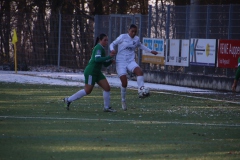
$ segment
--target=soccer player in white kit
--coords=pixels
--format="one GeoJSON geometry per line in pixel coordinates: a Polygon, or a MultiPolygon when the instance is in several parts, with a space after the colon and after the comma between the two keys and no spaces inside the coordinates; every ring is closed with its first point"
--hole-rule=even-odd
{"type": "Polygon", "coordinates": [[[110,45],[110,49],[111,53],[116,54],[114,47],[118,45],[118,52],[116,58],[116,69],[117,73],[120,78],[122,84],[121,89],[122,108],[125,112],[127,110],[126,99],[126,89],[128,81],[127,80],[127,70],[134,73],[137,77],[137,80],[138,88],[140,88],[144,86],[144,79],[142,70],[136,62],[135,59],[135,49],[138,48],[142,49],[155,55],[159,53],[158,52],[151,50],[142,44],[141,44],[140,40],[138,36],[136,36],[137,32],[137,26],[133,24],[129,27],[128,33],[124,34],[122,34],[113,41],[110,45]]]}

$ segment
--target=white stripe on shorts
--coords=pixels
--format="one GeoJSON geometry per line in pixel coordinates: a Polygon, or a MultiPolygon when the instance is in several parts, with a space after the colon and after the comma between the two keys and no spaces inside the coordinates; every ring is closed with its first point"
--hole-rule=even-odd
{"type": "Polygon", "coordinates": [[[88,85],[92,85],[92,77],[93,76],[89,75],[88,80],[88,85]]]}

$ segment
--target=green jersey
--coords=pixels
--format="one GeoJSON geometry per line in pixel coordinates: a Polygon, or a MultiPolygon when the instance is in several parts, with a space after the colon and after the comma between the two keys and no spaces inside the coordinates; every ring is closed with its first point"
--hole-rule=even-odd
{"type": "Polygon", "coordinates": [[[112,57],[108,56],[105,56],[106,54],[104,49],[102,45],[101,44],[97,44],[94,48],[92,52],[91,58],[84,72],[88,72],[86,73],[93,75],[97,75],[102,72],[101,71],[102,65],[106,66],[105,67],[109,66],[112,62],[112,57]]]}
{"type": "Polygon", "coordinates": [[[235,75],[235,80],[237,80],[238,81],[240,77],[240,56],[238,59],[238,68],[235,75]]]}

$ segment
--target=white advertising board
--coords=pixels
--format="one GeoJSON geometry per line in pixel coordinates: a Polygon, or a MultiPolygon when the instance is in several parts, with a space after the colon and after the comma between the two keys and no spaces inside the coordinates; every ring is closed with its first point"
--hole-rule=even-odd
{"type": "Polygon", "coordinates": [[[189,40],[188,40],[171,39],[167,40],[167,49],[166,53],[165,62],[166,65],[181,66],[189,66],[189,40]]]}
{"type": "Polygon", "coordinates": [[[215,66],[216,52],[216,39],[191,39],[190,46],[190,65],[194,65],[209,66],[215,66]]]}
{"type": "Polygon", "coordinates": [[[152,50],[156,51],[159,53],[156,55],[151,54],[153,53],[149,53],[143,50],[142,53],[142,62],[144,63],[148,63],[159,64],[164,65],[164,39],[148,38],[143,38],[143,43],[144,45],[152,50]]]}

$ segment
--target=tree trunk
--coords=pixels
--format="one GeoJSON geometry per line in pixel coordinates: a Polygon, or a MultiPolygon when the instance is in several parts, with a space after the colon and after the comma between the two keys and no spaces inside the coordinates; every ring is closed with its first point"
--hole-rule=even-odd
{"type": "Polygon", "coordinates": [[[10,35],[11,35],[10,24],[11,19],[10,12],[10,0],[4,0],[6,1],[1,1],[0,18],[0,27],[1,45],[0,55],[1,60],[0,63],[10,63],[10,55],[14,53],[10,53],[9,43],[10,35]]]}
{"type": "Polygon", "coordinates": [[[39,9],[37,13],[33,13],[33,17],[37,16],[36,17],[36,21],[35,19],[33,26],[33,33],[32,44],[33,52],[30,54],[28,56],[30,60],[31,65],[40,65],[44,64],[44,56],[47,51],[47,43],[48,37],[47,28],[48,24],[46,23],[45,22],[44,17],[46,14],[45,15],[46,5],[46,0],[42,1],[37,1],[35,2],[39,9]]]}

